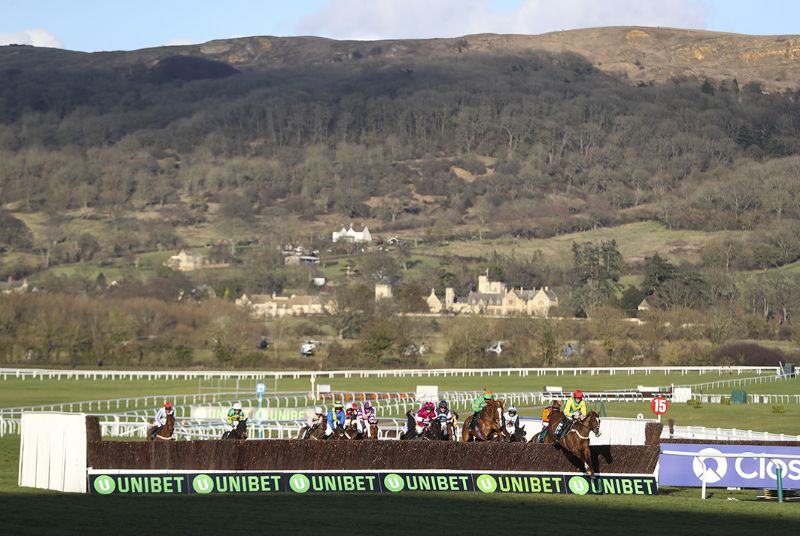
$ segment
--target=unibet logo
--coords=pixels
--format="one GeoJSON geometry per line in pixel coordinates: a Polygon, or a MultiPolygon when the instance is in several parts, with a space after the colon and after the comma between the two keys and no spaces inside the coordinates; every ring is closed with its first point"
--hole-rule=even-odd
{"type": "Polygon", "coordinates": [[[727,460],[723,457],[713,457],[722,453],[718,450],[713,448],[706,448],[699,451],[698,456],[694,458],[692,465],[694,474],[701,482],[705,480],[706,484],[712,484],[720,481],[725,475],[727,471],[727,460]],[[704,472],[704,463],[705,465],[705,475],[704,472]]]}
{"type": "Polygon", "coordinates": [[[310,488],[310,482],[307,476],[300,474],[295,474],[290,477],[289,481],[289,485],[292,490],[297,493],[303,493],[307,492],[310,488]]]}
{"type": "Polygon", "coordinates": [[[201,474],[194,477],[192,484],[194,491],[199,494],[207,494],[213,492],[213,478],[205,474],[201,474]]]}
{"type": "Polygon", "coordinates": [[[578,495],[585,495],[589,490],[589,484],[585,478],[581,476],[574,476],[569,480],[568,485],[571,493],[578,495]]]}
{"type": "Polygon", "coordinates": [[[478,476],[476,480],[476,485],[482,492],[487,493],[493,493],[497,488],[497,482],[495,478],[490,475],[484,474],[478,476]]]}
{"type": "Polygon", "coordinates": [[[384,477],[384,486],[388,491],[393,492],[398,492],[403,490],[405,486],[405,481],[400,475],[396,474],[389,474],[384,477]]]}
{"type": "Polygon", "coordinates": [[[94,482],[94,488],[97,493],[102,494],[110,494],[114,492],[116,488],[116,485],[114,479],[108,476],[104,475],[96,478],[94,482]]]}

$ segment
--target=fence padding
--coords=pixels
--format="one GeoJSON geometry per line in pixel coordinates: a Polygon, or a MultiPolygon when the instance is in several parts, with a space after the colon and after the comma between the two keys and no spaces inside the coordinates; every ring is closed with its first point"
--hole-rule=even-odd
{"type": "MultiPolygon", "coordinates": [[[[173,469],[196,470],[276,470],[434,469],[580,472],[577,463],[570,461],[564,452],[551,445],[504,443],[470,443],[411,441],[322,441],[266,440],[232,441],[209,440],[203,441],[153,442],[132,442],[104,441],[88,443],[89,466],[98,469],[173,469]]],[[[592,446],[595,469],[600,472],[627,473],[654,473],[659,454],[659,446],[592,446]]]]}
{"type": "Polygon", "coordinates": [[[663,430],[663,423],[657,422],[648,422],[645,426],[645,445],[658,445],[660,442],[660,437],[663,430]]]}
{"type": "Polygon", "coordinates": [[[101,441],[101,431],[98,416],[89,415],[85,417],[87,441],[90,442],[88,443],[101,441]]]}

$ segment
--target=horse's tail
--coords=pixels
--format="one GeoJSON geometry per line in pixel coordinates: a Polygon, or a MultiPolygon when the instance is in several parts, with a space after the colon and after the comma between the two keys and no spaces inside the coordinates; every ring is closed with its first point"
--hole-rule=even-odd
{"type": "Polygon", "coordinates": [[[415,430],[416,428],[416,421],[413,413],[410,409],[406,414],[407,418],[407,430],[409,433],[415,430]]]}

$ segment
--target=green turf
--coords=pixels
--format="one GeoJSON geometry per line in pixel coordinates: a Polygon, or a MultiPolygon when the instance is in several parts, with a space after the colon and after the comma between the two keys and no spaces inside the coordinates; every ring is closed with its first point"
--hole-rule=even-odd
{"type": "MultiPolygon", "coordinates": [[[[578,387],[589,390],[631,388],[641,385],[651,386],[712,381],[729,377],[716,374],[697,375],[663,374],[636,375],[557,376],[502,376],[386,378],[318,378],[318,384],[330,384],[335,391],[415,391],[417,385],[438,385],[441,390],[476,390],[484,387],[497,391],[539,391],[546,385],[563,387],[566,393],[578,387]]],[[[14,378],[0,382],[0,407],[6,407],[151,395],[226,392],[241,390],[240,398],[247,398],[252,394],[255,382],[248,380],[237,381],[161,380],[22,380],[14,378]]],[[[667,418],[672,418],[680,425],[730,428],[796,435],[800,433],[800,405],[786,403],[784,414],[773,414],[771,404],[730,405],[706,404],[699,408],[692,408],[684,404],[672,404],[667,418]]],[[[639,413],[650,418],[649,402],[627,402],[604,404],[608,417],[636,417],[639,413]]],[[[800,379],[744,386],[749,393],[800,393],[800,379]]],[[[307,379],[266,381],[269,391],[310,391],[310,383],[307,379]]],[[[92,412],[123,411],[130,408],[113,406],[109,409],[92,408],[92,412]]],[[[521,410],[523,415],[538,415],[539,408],[533,407],[521,410]]],[[[705,391],[729,393],[732,388],[718,388],[705,391]]]]}
{"type": "Polygon", "coordinates": [[[449,534],[487,532],[534,534],[546,527],[561,527],[558,531],[598,534],[627,534],[650,533],[654,527],[671,534],[750,536],[768,529],[770,536],[795,535],[800,524],[800,504],[781,504],[757,502],[755,490],[732,492],[711,489],[709,500],[701,501],[698,489],[667,489],[656,497],[606,496],[559,496],[408,493],[404,494],[355,496],[346,494],[245,496],[126,497],[66,494],[17,487],[18,437],[0,438],[0,504],[4,507],[0,520],[0,533],[12,535],[133,534],[239,534],[256,531],[272,534],[407,534],[411,531],[449,534]]]}
{"type": "MultiPolygon", "coordinates": [[[[586,375],[510,376],[424,377],[380,378],[330,378],[321,376],[316,379],[318,384],[330,384],[333,390],[366,391],[415,391],[417,385],[438,385],[441,390],[477,390],[485,387],[495,391],[540,391],[545,386],[561,386],[567,392],[577,388],[592,390],[636,388],[640,385],[659,386],[699,383],[738,377],[715,374],[666,374],[604,375],[586,375]]],[[[92,379],[70,380],[10,378],[6,380],[0,379],[0,407],[4,407],[141,396],[157,394],[180,394],[237,390],[237,380],[116,380],[92,379]]],[[[311,384],[307,378],[265,381],[269,391],[309,391],[311,384]]],[[[800,393],[800,380],[758,384],[751,389],[745,388],[749,392],[763,392],[800,393]]],[[[238,388],[245,392],[253,392],[256,381],[243,380],[238,383],[238,388]]],[[[730,392],[723,388],[720,392],[730,392]]]]}

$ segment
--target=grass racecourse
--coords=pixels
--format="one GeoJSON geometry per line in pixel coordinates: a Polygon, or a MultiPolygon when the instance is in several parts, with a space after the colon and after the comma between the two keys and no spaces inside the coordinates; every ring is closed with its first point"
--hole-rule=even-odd
{"type": "MultiPolygon", "coordinates": [[[[17,487],[19,436],[0,437],[0,534],[16,535],[63,534],[132,534],[173,532],[193,535],[241,533],[256,531],[279,534],[407,534],[411,531],[455,533],[562,531],[625,535],[654,530],[675,534],[710,535],[750,535],[766,531],[772,536],[800,533],[800,503],[779,504],[756,501],[756,490],[731,491],[710,490],[710,499],[701,501],[698,489],[662,489],[660,496],[560,496],[468,493],[460,494],[413,493],[362,495],[333,494],[289,495],[127,497],[66,494],[17,487]]],[[[330,383],[334,390],[413,391],[418,384],[438,384],[441,390],[471,390],[485,387],[498,391],[536,391],[547,385],[593,390],[707,382],[727,379],[718,375],[655,375],[647,376],[565,376],[349,379],[320,379],[318,383],[330,383]]],[[[181,394],[237,390],[236,381],[193,381],[27,380],[11,379],[0,382],[0,407],[160,394],[181,394]]],[[[784,414],[771,414],[771,404],[728,406],[706,404],[699,409],[673,403],[668,415],[679,423],[800,434],[800,405],[786,404],[784,414]]],[[[800,380],[789,380],[742,387],[750,393],[800,393],[800,380]]],[[[649,415],[648,403],[617,403],[604,405],[610,416],[649,415]]],[[[311,385],[306,379],[268,382],[269,391],[307,391],[311,385]]],[[[238,387],[244,399],[255,387],[240,381],[238,387]]],[[[731,388],[715,388],[704,392],[730,392],[731,388]]],[[[522,413],[537,414],[539,408],[526,408],[522,413]]]]}
{"type": "MultiPolygon", "coordinates": [[[[716,374],[664,374],[636,375],[557,376],[503,376],[384,378],[318,378],[318,384],[330,384],[335,391],[391,391],[414,392],[417,385],[438,385],[440,390],[478,390],[485,387],[496,392],[540,391],[545,386],[561,386],[566,393],[578,388],[586,390],[633,389],[640,385],[660,386],[693,384],[740,378],[716,374]]],[[[241,392],[236,398],[254,398],[255,382],[230,380],[189,381],[145,380],[95,380],[15,379],[0,380],[0,407],[27,406],[67,402],[143,396],[223,392],[241,392]]],[[[697,409],[684,404],[672,404],[667,417],[672,418],[680,425],[732,428],[795,435],[800,434],[800,405],[786,403],[784,413],[773,414],[771,404],[724,405],[707,403],[697,409]]],[[[743,389],[752,394],[800,394],[800,379],[794,379],[735,387],[706,387],[702,392],[730,394],[733,389],[743,389]]],[[[621,417],[651,416],[649,402],[608,403],[603,404],[608,416],[621,417]]],[[[308,379],[266,381],[268,392],[281,391],[307,392],[311,389],[308,379]]],[[[523,416],[538,416],[539,408],[520,408],[523,416]]],[[[590,403],[590,407],[599,409],[599,405],[590,403]]]]}
{"type": "Polygon", "coordinates": [[[755,490],[739,491],[711,490],[709,500],[701,501],[698,489],[663,489],[660,496],[548,496],[542,495],[458,493],[446,494],[418,493],[361,495],[342,494],[215,496],[110,496],[67,494],[16,487],[19,437],[0,437],[0,533],[8,535],[140,534],[241,534],[253,531],[282,535],[309,534],[407,534],[411,531],[448,534],[490,532],[501,529],[505,533],[533,534],[553,530],[578,533],[634,535],[658,527],[660,532],[683,535],[752,535],[767,530],[771,536],[796,535],[800,524],[800,504],[757,502],[755,490]]]}

